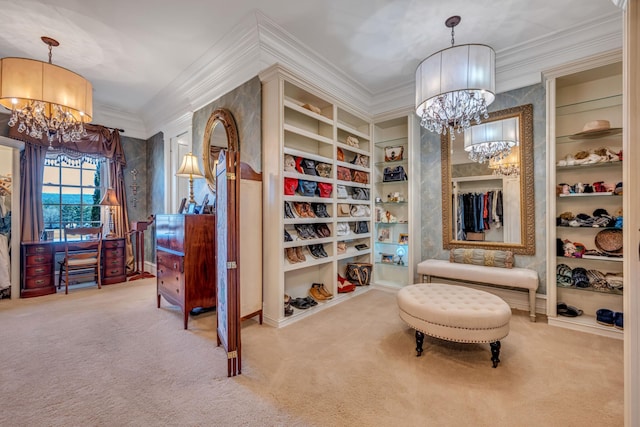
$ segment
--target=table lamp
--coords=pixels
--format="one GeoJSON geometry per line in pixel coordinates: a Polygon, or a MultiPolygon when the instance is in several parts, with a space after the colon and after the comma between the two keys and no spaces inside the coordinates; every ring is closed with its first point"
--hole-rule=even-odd
{"type": "Polygon", "coordinates": [[[179,169],[176,173],[176,176],[189,178],[190,198],[189,203],[195,203],[193,188],[193,178],[204,178],[198,166],[198,162],[196,157],[190,152],[184,156],[182,163],[179,169]]]}
{"type": "Polygon", "coordinates": [[[113,188],[108,188],[104,195],[99,203],[102,206],[106,206],[109,211],[109,221],[107,238],[111,238],[116,236],[113,230],[113,211],[112,213],[113,207],[121,206],[118,200],[115,192],[113,188]]]}

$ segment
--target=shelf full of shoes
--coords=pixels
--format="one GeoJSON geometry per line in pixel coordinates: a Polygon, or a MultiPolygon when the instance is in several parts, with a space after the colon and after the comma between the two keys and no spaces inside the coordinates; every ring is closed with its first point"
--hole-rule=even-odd
{"type": "Polygon", "coordinates": [[[419,156],[411,154],[417,144],[412,143],[413,139],[419,135],[413,112],[412,114],[377,121],[374,125],[374,176],[375,182],[374,191],[375,195],[374,230],[374,273],[376,285],[394,288],[399,288],[415,282],[414,272],[415,260],[419,251],[419,243],[420,228],[416,226],[420,214],[416,210],[419,203],[410,203],[414,198],[413,182],[408,179],[411,174],[417,176],[419,156]]]}
{"type": "Polygon", "coordinates": [[[547,283],[557,285],[549,291],[549,323],[612,337],[622,338],[623,250],[622,246],[623,224],[622,199],[622,88],[621,67],[618,62],[552,79],[547,83],[554,99],[552,123],[554,145],[550,151],[553,162],[550,169],[555,185],[555,197],[550,197],[552,203],[549,230],[549,263],[547,283]],[[601,313],[615,313],[616,322],[601,313]]]}
{"type": "Polygon", "coordinates": [[[264,254],[270,258],[264,261],[264,310],[265,322],[273,326],[284,326],[344,300],[349,296],[365,291],[364,286],[347,294],[339,291],[345,288],[338,280],[349,261],[369,262],[371,233],[366,231],[371,225],[371,203],[368,196],[369,191],[370,121],[357,115],[280,66],[274,66],[260,75],[263,87],[263,173],[269,177],[264,192],[264,222],[270,225],[264,229],[264,254]],[[358,216],[346,218],[338,217],[338,206],[348,204],[350,212],[358,216]],[[339,179],[337,174],[339,167],[344,179],[339,179]]]}

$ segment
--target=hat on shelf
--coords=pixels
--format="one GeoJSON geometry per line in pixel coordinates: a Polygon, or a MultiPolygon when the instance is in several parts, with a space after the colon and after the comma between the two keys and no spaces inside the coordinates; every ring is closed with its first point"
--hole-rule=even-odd
{"type": "Polygon", "coordinates": [[[599,250],[609,255],[621,255],[623,251],[623,235],[622,230],[616,229],[606,229],[608,230],[603,230],[598,233],[595,238],[595,244],[598,249],[599,250]]]}
{"type": "Polygon", "coordinates": [[[582,131],[568,137],[571,139],[588,139],[597,138],[605,136],[614,135],[622,132],[622,128],[611,128],[609,120],[595,120],[589,122],[585,124],[582,131]]]}

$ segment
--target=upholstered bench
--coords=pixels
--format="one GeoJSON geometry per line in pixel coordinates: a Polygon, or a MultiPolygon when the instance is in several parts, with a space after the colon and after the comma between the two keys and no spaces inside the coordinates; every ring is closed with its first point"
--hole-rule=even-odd
{"type": "Polygon", "coordinates": [[[422,354],[423,348],[424,334],[449,341],[464,343],[490,343],[493,367],[497,367],[499,362],[500,340],[508,335],[511,315],[510,307],[498,296],[479,290],[462,286],[436,283],[410,285],[403,288],[397,293],[397,301],[401,319],[415,330],[417,357],[422,354]]]}
{"type": "Polygon", "coordinates": [[[530,319],[534,323],[536,319],[536,293],[539,283],[538,275],[536,271],[529,269],[512,267],[513,260],[509,252],[503,251],[487,251],[479,249],[469,250],[452,250],[450,260],[444,260],[428,259],[417,264],[417,273],[423,276],[423,280],[428,283],[437,278],[495,286],[499,286],[524,289],[528,290],[530,319]],[[488,261],[488,265],[479,265],[479,263],[488,261]]]}

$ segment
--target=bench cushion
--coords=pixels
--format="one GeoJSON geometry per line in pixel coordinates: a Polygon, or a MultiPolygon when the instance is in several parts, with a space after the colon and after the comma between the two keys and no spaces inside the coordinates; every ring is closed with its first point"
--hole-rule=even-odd
{"type": "Polygon", "coordinates": [[[537,272],[524,268],[513,268],[509,269],[467,264],[452,263],[446,260],[441,260],[429,259],[419,263],[417,267],[418,274],[473,282],[528,289],[535,291],[538,287],[538,277],[537,272]]]}
{"type": "Polygon", "coordinates": [[[508,335],[511,311],[507,303],[497,296],[486,292],[466,287],[437,283],[409,285],[403,288],[398,292],[397,299],[401,319],[411,327],[428,335],[451,341],[467,343],[482,343],[498,341],[508,335]]]}

